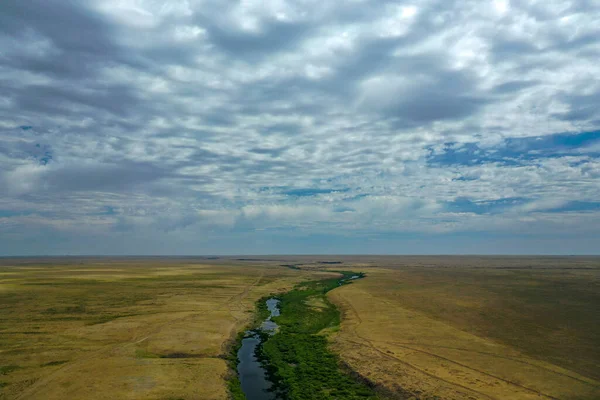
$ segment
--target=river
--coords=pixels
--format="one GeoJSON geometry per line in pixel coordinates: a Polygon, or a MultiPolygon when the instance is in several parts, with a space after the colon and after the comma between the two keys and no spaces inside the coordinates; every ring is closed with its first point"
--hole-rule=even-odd
{"type": "MultiPolygon", "coordinates": [[[[248,331],[246,336],[242,341],[242,345],[237,354],[239,363],[237,369],[242,389],[246,396],[247,400],[274,400],[277,398],[275,393],[269,391],[272,385],[267,379],[265,370],[256,356],[256,348],[261,344],[261,337],[256,331],[248,331]]],[[[280,316],[280,311],[278,306],[279,300],[272,298],[266,301],[270,315],[261,325],[259,329],[272,335],[277,331],[278,327],[271,317],[280,316]]]]}
{"type": "MultiPolygon", "coordinates": [[[[270,390],[273,384],[267,379],[267,374],[261,363],[256,356],[256,350],[265,336],[265,332],[269,335],[274,335],[280,327],[271,319],[280,315],[279,300],[272,298],[265,302],[270,313],[269,317],[265,320],[257,330],[247,331],[237,355],[239,364],[237,370],[242,390],[246,396],[247,400],[276,400],[280,398],[275,392],[270,390]],[[260,332],[264,333],[261,338],[260,332]]],[[[364,274],[355,274],[344,273],[342,278],[337,281],[339,286],[349,283],[348,281],[362,278],[364,274]]]]}

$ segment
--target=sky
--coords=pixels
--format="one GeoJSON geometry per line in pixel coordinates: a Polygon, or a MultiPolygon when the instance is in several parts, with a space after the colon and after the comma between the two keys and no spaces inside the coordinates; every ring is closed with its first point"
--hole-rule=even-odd
{"type": "Polygon", "coordinates": [[[0,11],[0,255],[69,255],[335,254],[600,254],[600,0],[417,0],[413,1],[313,0],[1,0],[0,11]]]}

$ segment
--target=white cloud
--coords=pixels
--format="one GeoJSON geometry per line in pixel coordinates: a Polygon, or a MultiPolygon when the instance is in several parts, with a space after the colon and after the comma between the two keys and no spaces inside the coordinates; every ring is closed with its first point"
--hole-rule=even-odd
{"type": "MultiPolygon", "coordinates": [[[[531,224],[533,231],[561,235],[559,217],[570,226],[596,220],[598,211],[554,212],[575,202],[592,204],[600,199],[598,141],[589,141],[564,152],[539,149],[525,141],[519,150],[509,144],[532,136],[549,146],[545,139],[567,131],[575,134],[600,128],[600,87],[595,80],[600,49],[600,6],[594,2],[439,1],[425,0],[406,4],[314,1],[242,1],[231,7],[219,1],[75,1],[68,7],[59,1],[32,0],[31,12],[23,12],[24,2],[8,0],[0,17],[0,126],[0,235],[34,235],[34,224],[72,234],[125,231],[169,233],[170,240],[184,240],[174,231],[227,237],[263,229],[346,236],[390,233],[505,232],[531,224]],[[519,203],[504,207],[503,199],[518,199],[519,203]]],[[[590,222],[580,232],[595,232],[590,222]]]]}

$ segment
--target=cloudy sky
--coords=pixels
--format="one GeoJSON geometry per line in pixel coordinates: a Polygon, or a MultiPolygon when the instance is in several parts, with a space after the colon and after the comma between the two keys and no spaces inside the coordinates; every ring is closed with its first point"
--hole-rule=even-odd
{"type": "Polygon", "coordinates": [[[1,0],[0,11],[0,255],[65,254],[454,253],[600,253],[600,0],[416,0],[412,1],[320,0],[1,0]]]}

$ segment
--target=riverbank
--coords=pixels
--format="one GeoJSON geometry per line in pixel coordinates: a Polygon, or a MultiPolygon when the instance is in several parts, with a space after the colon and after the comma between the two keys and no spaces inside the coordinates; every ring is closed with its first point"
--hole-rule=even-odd
{"type": "MultiPolygon", "coordinates": [[[[273,382],[273,389],[281,394],[282,398],[293,400],[302,399],[327,399],[331,398],[348,399],[373,399],[377,398],[373,390],[364,383],[354,379],[341,368],[338,357],[328,350],[326,333],[339,328],[340,314],[336,307],[326,297],[327,292],[362,276],[352,272],[341,272],[342,277],[302,283],[293,290],[278,296],[280,315],[272,318],[279,327],[277,334],[266,338],[258,348],[258,356],[265,367],[269,381],[273,382]]],[[[259,310],[264,307],[264,300],[257,306],[259,310]]],[[[235,392],[231,392],[236,400],[245,397],[235,397],[235,392]]]]}
{"type": "Polygon", "coordinates": [[[244,339],[252,336],[259,335],[258,330],[262,323],[269,318],[270,312],[267,306],[267,301],[274,297],[270,295],[261,298],[256,302],[254,315],[254,319],[247,329],[239,332],[230,347],[227,358],[229,369],[230,371],[226,379],[230,399],[235,400],[247,400],[246,394],[244,393],[238,371],[238,367],[240,363],[239,354],[244,339]]]}

